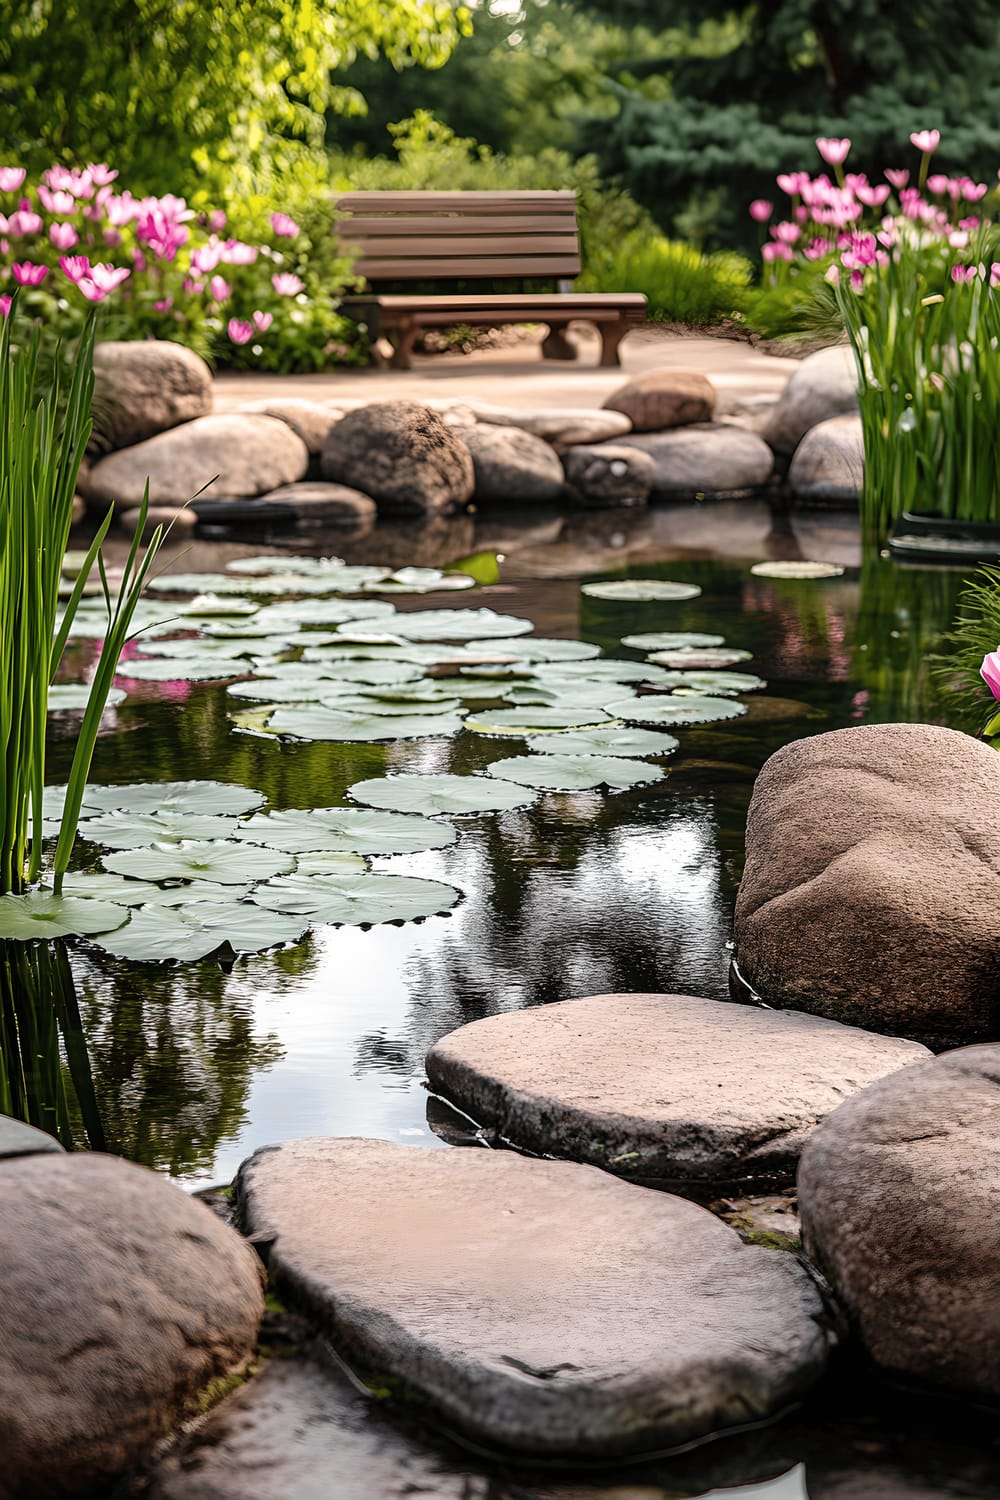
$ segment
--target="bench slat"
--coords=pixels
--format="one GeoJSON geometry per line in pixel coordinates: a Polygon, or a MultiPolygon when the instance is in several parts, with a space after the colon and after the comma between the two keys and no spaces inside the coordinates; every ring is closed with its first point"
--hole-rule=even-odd
{"type": "Polygon", "coordinates": [[[555,276],[574,276],[579,273],[581,265],[579,256],[521,256],[499,258],[482,256],[462,259],[443,256],[420,259],[359,259],[355,264],[355,271],[371,280],[400,278],[410,279],[541,278],[555,276]]]}
{"type": "Polygon", "coordinates": [[[445,258],[486,256],[520,259],[542,255],[560,255],[573,259],[577,253],[576,234],[520,236],[509,236],[505,232],[477,237],[450,237],[446,236],[405,238],[366,237],[362,245],[362,260],[367,261],[390,259],[411,261],[445,258]]]}
{"type": "Polygon", "coordinates": [[[349,215],[337,223],[336,231],[344,242],[372,237],[403,237],[430,233],[446,235],[452,233],[464,235],[531,234],[561,233],[576,234],[576,221],[573,213],[531,216],[467,216],[458,214],[420,215],[389,214],[381,215],[349,215]]]}
{"type": "Polygon", "coordinates": [[[333,203],[338,210],[349,212],[476,212],[502,215],[512,211],[520,213],[546,213],[566,207],[575,212],[576,192],[557,190],[508,192],[432,191],[362,191],[333,196],[333,203]]]}
{"type": "Polygon", "coordinates": [[[642,293],[570,293],[539,294],[473,294],[461,295],[359,294],[342,298],[344,304],[377,306],[390,311],[456,310],[487,311],[491,309],[517,308],[538,311],[548,307],[559,311],[576,308],[610,308],[645,309],[646,299],[642,293]]]}

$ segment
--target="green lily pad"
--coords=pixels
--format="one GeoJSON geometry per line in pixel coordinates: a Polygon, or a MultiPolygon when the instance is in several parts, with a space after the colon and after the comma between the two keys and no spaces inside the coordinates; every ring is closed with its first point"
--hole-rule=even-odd
{"type": "Polygon", "coordinates": [[[128,680],[161,682],[180,681],[194,682],[203,681],[223,681],[249,673],[251,669],[250,662],[224,659],[214,660],[176,660],[172,658],[150,658],[146,659],[133,659],[120,665],[116,673],[117,678],[128,680]]]}
{"type": "Polygon", "coordinates": [[[750,572],[756,576],[783,579],[818,579],[842,576],[845,570],[842,566],[829,563],[810,561],[775,560],[757,563],[751,567],[750,572]]]}
{"type": "Polygon", "coordinates": [[[240,581],[221,573],[186,573],[179,572],[157,574],[147,580],[146,589],[152,593],[184,593],[194,595],[207,592],[238,594],[243,585],[240,581]]]}
{"type": "Polygon", "coordinates": [[[491,641],[491,647],[498,655],[509,656],[531,662],[580,661],[600,656],[600,647],[593,643],[570,639],[533,637],[528,638],[508,638],[491,641]]]}
{"type": "Polygon", "coordinates": [[[179,842],[183,840],[227,839],[233,836],[235,824],[231,817],[185,813],[136,813],[120,810],[88,818],[80,823],[80,834],[89,841],[113,849],[129,849],[147,846],[160,842],[179,842]]]}
{"type": "Polygon", "coordinates": [[[691,632],[651,632],[628,635],[622,638],[622,645],[632,649],[643,651],[676,650],[688,648],[709,648],[724,645],[724,637],[719,635],[691,632]]]}
{"type": "Polygon", "coordinates": [[[663,671],[655,665],[634,661],[603,658],[604,659],[578,662],[544,663],[536,665],[533,670],[534,679],[547,684],[551,682],[586,682],[590,683],[643,682],[655,682],[665,677],[663,671]]]}
{"type": "Polygon", "coordinates": [[[195,637],[173,638],[160,638],[139,642],[144,657],[154,657],[213,660],[218,659],[235,659],[252,656],[259,650],[259,641],[238,638],[226,639],[207,638],[200,636],[195,637]]]}
{"type": "Polygon", "coordinates": [[[688,648],[655,652],[648,657],[649,662],[667,668],[678,670],[698,670],[705,671],[722,670],[753,658],[751,652],[724,647],[718,648],[688,648]]]}
{"type": "Polygon", "coordinates": [[[613,723],[607,727],[577,732],[572,731],[556,735],[532,736],[525,741],[528,749],[537,753],[552,753],[576,756],[658,757],[672,754],[678,747],[679,741],[670,735],[613,723]]]}
{"type": "Polygon", "coordinates": [[[198,879],[181,883],[154,887],[155,895],[151,900],[156,906],[185,907],[205,902],[235,903],[246,899],[253,888],[252,882],[238,885],[198,879]]]}
{"type": "Polygon", "coordinates": [[[314,666],[330,681],[382,686],[425,681],[420,664],[406,662],[375,660],[361,660],[341,661],[334,655],[307,651],[302,665],[314,666]]]}
{"type": "Polygon", "coordinates": [[[605,600],[627,602],[660,602],[689,600],[697,597],[703,592],[699,586],[672,581],[637,579],[621,579],[592,582],[581,585],[581,592],[589,597],[605,600]]]}
{"type": "MultiPolygon", "coordinates": [[[[90,700],[91,690],[90,685],[62,684],[51,684],[48,691],[48,713],[71,711],[85,711],[90,700]]],[[[127,695],[124,689],[112,688],[108,694],[105,706],[105,712],[116,707],[124,701],[127,695]]]]}
{"type": "Polygon", "coordinates": [[[162,896],[158,885],[144,881],[126,878],[107,872],[81,872],[73,871],[66,874],[63,889],[64,896],[68,898],[107,901],[119,906],[139,905],[162,896]]]}
{"type": "Polygon", "coordinates": [[[512,781],[525,786],[563,792],[594,789],[604,786],[614,789],[625,789],[662,779],[665,773],[662,769],[645,761],[616,757],[546,753],[513,757],[493,762],[487,769],[490,776],[512,781]]]}
{"type": "Polygon", "coordinates": [[[178,615],[186,617],[243,617],[255,615],[260,607],[251,600],[235,596],[221,596],[215,593],[199,593],[189,601],[177,606],[178,615]]]}
{"type": "Polygon", "coordinates": [[[708,696],[684,696],[671,695],[642,697],[620,705],[621,712],[615,715],[630,723],[642,725],[686,725],[714,722],[741,716],[746,713],[746,705],[735,700],[708,696]]]}
{"type": "Polygon", "coordinates": [[[240,827],[238,838],[290,853],[321,852],[388,855],[412,853],[448,847],[456,841],[458,831],[450,825],[411,815],[360,808],[323,808],[319,809],[293,809],[257,814],[240,827]]]}
{"type": "Polygon", "coordinates": [[[367,870],[369,866],[368,860],[360,855],[346,852],[322,850],[299,852],[296,857],[296,874],[301,875],[315,874],[330,875],[341,875],[358,873],[367,870]]]}
{"type": "Polygon", "coordinates": [[[431,816],[443,814],[458,815],[508,811],[528,806],[534,798],[510,787],[492,785],[482,777],[445,774],[398,774],[387,777],[365,780],[348,788],[347,795],[357,802],[376,808],[431,816]]]}
{"type": "Polygon", "coordinates": [[[619,682],[596,681],[592,683],[577,679],[554,679],[550,681],[517,682],[505,690],[502,697],[505,703],[516,706],[536,704],[557,710],[575,711],[580,708],[602,709],[606,701],[623,700],[634,695],[628,686],[619,682]]]}
{"type": "Polygon", "coordinates": [[[530,632],[533,628],[532,621],[508,615],[499,614],[486,607],[477,610],[465,609],[422,610],[400,613],[393,617],[392,628],[394,635],[405,640],[424,641],[465,641],[517,635],[530,632]]]}
{"type": "Polygon", "coordinates": [[[541,731],[556,731],[579,728],[590,728],[618,716],[604,710],[585,707],[556,709],[528,705],[522,708],[508,708],[485,712],[478,716],[465,720],[465,727],[473,732],[489,735],[509,735],[522,736],[541,731]]]}
{"type": "Polygon", "coordinates": [[[452,735],[462,728],[462,719],[447,714],[383,715],[339,712],[333,708],[321,706],[277,708],[268,725],[269,730],[307,740],[319,740],[343,743],[425,738],[452,735]]]}
{"type": "Polygon", "coordinates": [[[669,686],[700,694],[726,696],[755,691],[766,687],[766,682],[753,674],[711,670],[707,671],[679,671],[666,674],[670,680],[669,686]]]}
{"type": "Polygon", "coordinates": [[[460,892],[445,883],[417,877],[370,873],[347,876],[298,874],[269,882],[256,890],[252,899],[263,907],[283,912],[297,912],[321,923],[363,925],[414,920],[450,911],[460,898],[460,892]]]}
{"type": "Polygon", "coordinates": [[[319,697],[319,702],[339,712],[376,715],[381,718],[411,717],[414,713],[431,716],[445,716],[452,714],[461,707],[458,699],[448,699],[429,696],[416,704],[381,693],[376,689],[354,695],[345,695],[342,688],[319,697]]]}
{"type": "MultiPolygon", "coordinates": [[[[135,814],[153,812],[165,815],[198,814],[241,816],[261,806],[267,800],[262,792],[241,785],[210,780],[172,781],[101,785],[88,783],[84,795],[84,809],[107,812],[123,809],[135,814]]],[[[46,788],[54,796],[65,788],[46,788]]]]}
{"type": "Polygon", "coordinates": [[[114,853],[101,858],[104,868],[119,874],[152,880],[182,879],[191,880],[202,879],[229,885],[244,884],[248,881],[266,880],[292,870],[295,862],[289,855],[272,847],[255,847],[242,840],[231,839],[224,841],[185,841],[179,844],[138,848],[114,853]]]}
{"type": "Polygon", "coordinates": [[[488,677],[459,675],[430,679],[442,693],[469,703],[491,702],[500,700],[505,684],[488,677]]]}
{"type": "Polygon", "coordinates": [[[244,903],[206,903],[193,904],[189,909],[149,906],[133,912],[127,925],[97,940],[100,947],[113,955],[134,961],[198,960],[225,946],[237,953],[255,953],[272,946],[298,941],[309,927],[308,918],[286,915],[244,903]]]}
{"type": "MultiPolygon", "coordinates": [[[[226,565],[229,572],[242,574],[257,575],[286,572],[307,574],[320,573],[330,569],[338,569],[344,566],[343,559],[335,557],[303,557],[278,553],[230,560],[226,565]]],[[[372,572],[387,572],[388,570],[373,569],[372,572]]]]}
{"type": "Polygon", "coordinates": [[[332,631],[341,625],[351,622],[387,620],[395,616],[395,606],[388,602],[368,599],[349,601],[328,598],[323,600],[305,599],[285,601],[264,607],[252,623],[265,625],[270,629],[283,632],[293,627],[328,628],[332,631]]]}
{"type": "Polygon", "coordinates": [[[468,575],[460,573],[446,573],[433,568],[410,567],[398,570],[382,581],[370,580],[363,585],[365,590],[382,593],[418,594],[443,591],[460,591],[475,587],[477,581],[468,575]]]}
{"type": "Polygon", "coordinates": [[[128,916],[128,908],[105,901],[65,895],[56,897],[50,890],[42,889],[19,895],[0,896],[0,938],[19,940],[42,939],[107,931],[121,926],[128,916]]]}

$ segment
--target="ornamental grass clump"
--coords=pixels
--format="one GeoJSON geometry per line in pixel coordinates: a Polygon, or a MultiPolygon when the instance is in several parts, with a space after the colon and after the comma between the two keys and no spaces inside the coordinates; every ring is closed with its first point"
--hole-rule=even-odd
{"type": "MultiPolygon", "coordinates": [[[[80,599],[96,562],[107,608],[107,627],[76,745],[53,864],[53,886],[58,896],[73,846],[84,789],[102,715],[141,590],[163,536],[162,528],[155,529],[144,556],[139,555],[140,524],[115,597],[111,594],[101,549],[114,513],[110,509],[90,546],[60,620],[60,576],[70,530],[77,476],[91,432],[92,364],[95,319],[88,320],[69,367],[68,386],[60,388],[60,360],[48,388],[39,374],[39,326],[19,349],[13,345],[14,309],[0,326],[0,894],[19,892],[38,881],[41,872],[48,690],[59,666],[80,599]]],[[[144,524],[148,491],[142,506],[144,524]]]]}
{"type": "MultiPolygon", "coordinates": [[[[843,170],[851,141],[821,138],[816,145],[835,175],[781,174],[776,181],[791,200],[790,217],[770,224],[762,255],[774,286],[792,286],[797,275],[821,272],[855,355],[866,468],[861,503],[863,528],[869,540],[881,540],[902,512],[916,512],[954,521],[1000,522],[1000,230],[989,215],[1000,195],[987,184],[929,171],[940,138],[937,131],[920,131],[909,138],[922,155],[913,186],[908,169],[887,169],[882,184],[843,170]]],[[[772,205],[757,199],[750,213],[761,224],[772,219],[772,205]]]]}

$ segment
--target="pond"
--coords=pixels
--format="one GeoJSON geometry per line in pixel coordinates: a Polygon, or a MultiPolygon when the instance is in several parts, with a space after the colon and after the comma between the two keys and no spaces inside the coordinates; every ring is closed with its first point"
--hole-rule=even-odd
{"type": "MultiPolygon", "coordinates": [[[[955,570],[903,568],[886,557],[861,559],[855,520],[831,514],[799,519],[750,503],[567,518],[538,512],[499,513],[418,527],[385,525],[362,543],[322,535],[296,551],[342,555],[351,563],[440,565],[479,549],[501,553],[500,582],[458,599],[436,594],[395,598],[397,609],[481,606],[532,620],[539,636],[585,640],[620,658],[644,659],[621,638],[651,631],[713,634],[752,656],[741,668],[766,679],[740,719],[673,730],[680,743],[659,782],[620,792],[545,793],[524,810],[458,818],[459,839],[447,849],[373,859],[372,869],[447,881],[463,894],[453,912],[402,925],[319,927],[298,944],[221,967],[215,960],[166,966],[113,959],[85,942],[71,946],[71,960],[106,1148],[169,1174],[191,1190],[228,1181],[247,1154],[270,1142],[312,1135],[361,1135],[434,1148],[468,1137],[468,1124],[429,1098],[424,1082],[424,1053],[443,1034],[485,1015],[608,991],[664,991],[727,998],[731,920],[742,867],[745,815],[757,772],[771,753],[793,738],[859,723],[913,719],[948,722],[928,658],[935,638],[951,621],[964,575],[955,570]],[[696,584],[699,597],[667,602],[608,601],[581,594],[581,581],[629,576],[696,584]],[[760,577],[749,571],[762,558],[839,561],[844,573],[820,580],[760,577]]],[[[469,733],[374,744],[281,741],[233,728],[225,687],[212,682],[133,683],[99,740],[91,779],[100,782],[210,778],[260,789],[273,809],[334,806],[357,781],[401,772],[470,774],[523,749],[521,742],[469,733]]],[[[834,1378],[796,1421],[749,1445],[712,1445],[713,1459],[672,1471],[668,1489],[573,1489],[573,1495],[691,1495],[743,1481],[771,1500],[882,1494],[922,1495],[978,1495],[987,1460],[927,1440],[918,1407],[878,1389],[869,1402],[834,1378]],[[888,1488],[849,1488],[867,1463],[888,1488]]],[[[282,538],[220,539],[171,549],[171,567],[219,571],[230,560],[290,546],[282,538]]],[[[71,755],[70,728],[56,724],[47,779],[64,780],[71,755]]],[[[667,1484],[660,1472],[619,1484],[667,1484]]],[[[82,844],[84,863],[97,867],[97,850],[82,844]]]]}

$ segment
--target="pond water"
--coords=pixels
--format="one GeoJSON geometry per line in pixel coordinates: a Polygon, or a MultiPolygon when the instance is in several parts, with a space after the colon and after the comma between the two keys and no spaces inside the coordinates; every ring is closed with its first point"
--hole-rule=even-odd
{"type": "MultiPolygon", "coordinates": [[[[673,731],[681,742],[661,782],[631,792],[546,794],[525,811],[458,819],[459,839],[444,851],[374,859],[373,869],[433,877],[459,887],[464,899],[450,915],[399,926],[320,928],[293,948],[236,961],[228,972],[212,961],[169,966],[121,962],[81,942],[70,956],[107,1148],[167,1173],[191,1189],[229,1180],[243,1157],[266,1143],[312,1135],[362,1135],[436,1148],[453,1132],[424,1089],[423,1055],[439,1036],[484,1015],[605,991],[677,991],[725,999],[733,905],[742,869],[745,814],[756,774],[769,755],[792,738],[865,722],[949,718],[927,661],[931,642],[951,622],[963,574],[949,569],[903,569],[884,557],[861,561],[855,520],[834,515],[798,520],[749,504],[571,518],[524,512],[380,529],[365,541],[347,545],[333,534],[296,548],[366,562],[440,564],[483,547],[503,553],[500,582],[473,595],[397,598],[398,609],[480,605],[532,619],[540,635],[591,640],[609,654],[641,660],[620,638],[642,631],[708,631],[753,654],[746,668],[767,680],[741,720],[673,731]],[[582,596],[581,580],[632,575],[697,583],[702,595],[684,602],[625,604],[582,596]],[[844,575],[818,581],[751,576],[752,562],[806,556],[842,562],[844,575]]],[[[333,806],[356,781],[402,771],[470,773],[523,748],[519,741],[473,735],[358,745],[281,742],[231,729],[224,687],[211,683],[135,684],[100,736],[92,781],[210,778],[260,788],[273,808],[333,806]]],[[[711,1459],[665,1478],[659,1473],[552,1493],[652,1499],[744,1483],[769,1500],[983,1494],[981,1475],[997,1477],[981,1431],[952,1448],[926,1444],[922,1419],[881,1391],[870,1405],[849,1400],[836,1384],[796,1422],[711,1459]],[[883,1487],[857,1487],[858,1465],[883,1487]]],[[[269,546],[196,542],[176,565],[213,570],[269,546]]],[[[72,744],[57,728],[47,777],[65,780],[72,744]]]]}

